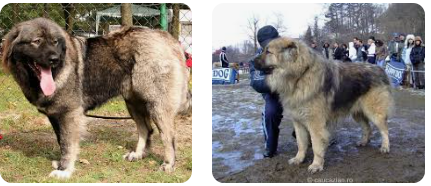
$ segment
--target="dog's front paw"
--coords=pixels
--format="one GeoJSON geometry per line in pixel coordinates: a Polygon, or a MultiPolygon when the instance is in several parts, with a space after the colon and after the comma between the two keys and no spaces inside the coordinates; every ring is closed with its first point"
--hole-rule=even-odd
{"type": "Polygon", "coordinates": [[[137,153],[133,151],[134,152],[128,152],[127,154],[123,155],[123,158],[128,161],[136,161],[142,159],[144,157],[144,153],[137,153]]]}
{"type": "Polygon", "coordinates": [[[389,146],[383,146],[380,148],[380,152],[383,153],[389,153],[390,149],[389,150],[389,146]]]}
{"type": "Polygon", "coordinates": [[[287,162],[291,165],[298,165],[302,163],[304,161],[296,157],[293,158],[292,158],[287,162]]]}
{"type": "Polygon", "coordinates": [[[308,167],[308,171],[313,174],[314,173],[318,172],[323,170],[323,165],[319,164],[312,164],[308,167]]]}
{"type": "Polygon", "coordinates": [[[54,169],[58,169],[59,165],[59,161],[54,160],[53,162],[52,160],[52,166],[54,169]]]}
{"type": "Polygon", "coordinates": [[[173,165],[171,164],[163,163],[160,167],[159,169],[162,171],[163,171],[167,173],[172,173],[175,169],[173,165]]]}
{"type": "Polygon", "coordinates": [[[49,175],[49,177],[54,177],[58,179],[67,179],[71,177],[72,173],[71,171],[63,170],[64,171],[60,170],[56,170],[52,171],[49,175]]]}

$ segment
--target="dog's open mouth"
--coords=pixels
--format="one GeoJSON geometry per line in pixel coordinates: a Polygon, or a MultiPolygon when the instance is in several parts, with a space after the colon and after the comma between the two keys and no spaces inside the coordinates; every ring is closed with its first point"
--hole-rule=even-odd
{"type": "Polygon", "coordinates": [[[51,67],[43,67],[38,64],[35,62],[31,63],[28,63],[30,67],[34,72],[38,78],[40,82],[40,87],[42,91],[45,96],[49,96],[53,94],[56,88],[54,80],[52,74],[51,67]]]}

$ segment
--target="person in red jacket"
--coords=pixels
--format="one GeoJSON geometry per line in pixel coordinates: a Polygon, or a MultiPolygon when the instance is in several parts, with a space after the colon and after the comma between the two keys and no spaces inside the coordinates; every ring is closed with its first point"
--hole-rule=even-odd
{"type": "Polygon", "coordinates": [[[186,62],[186,66],[190,68],[192,67],[192,55],[186,52],[185,51],[186,62]]]}

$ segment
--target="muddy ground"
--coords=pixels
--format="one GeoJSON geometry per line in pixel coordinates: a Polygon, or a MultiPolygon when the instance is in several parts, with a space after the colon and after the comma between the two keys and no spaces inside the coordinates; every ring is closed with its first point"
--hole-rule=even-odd
{"type": "Polygon", "coordinates": [[[297,150],[296,143],[291,134],[293,128],[289,116],[285,115],[280,126],[281,130],[278,149],[279,155],[270,159],[263,159],[264,140],[261,123],[261,114],[264,102],[260,94],[256,93],[248,85],[250,81],[244,80],[235,85],[213,85],[212,98],[213,108],[212,112],[213,134],[212,146],[213,152],[213,177],[220,182],[418,182],[423,178],[425,169],[425,92],[407,89],[394,91],[396,106],[394,114],[388,121],[390,137],[391,149],[390,154],[380,154],[379,149],[381,138],[375,126],[373,126],[373,133],[370,143],[364,147],[356,147],[356,142],[360,140],[361,134],[360,126],[351,119],[347,118],[339,124],[336,131],[333,135],[337,143],[329,147],[326,154],[324,171],[313,174],[307,173],[307,167],[312,161],[313,154],[310,148],[303,164],[296,166],[287,164],[288,160],[296,155],[297,150]]]}

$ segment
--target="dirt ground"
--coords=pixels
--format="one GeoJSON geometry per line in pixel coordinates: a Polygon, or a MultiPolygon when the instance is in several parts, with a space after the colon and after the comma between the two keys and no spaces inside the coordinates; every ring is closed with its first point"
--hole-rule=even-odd
{"type": "Polygon", "coordinates": [[[261,95],[255,92],[248,85],[250,81],[244,80],[235,85],[213,85],[212,98],[213,108],[212,112],[213,134],[212,145],[213,153],[212,157],[213,175],[215,179],[221,182],[418,182],[423,178],[425,169],[425,92],[412,90],[393,90],[396,101],[396,107],[393,115],[388,121],[390,137],[391,149],[390,154],[380,154],[379,149],[381,138],[375,126],[373,126],[373,133],[370,143],[364,147],[356,147],[356,142],[360,140],[361,134],[360,126],[351,119],[347,118],[339,124],[336,131],[333,135],[336,143],[329,147],[326,154],[324,171],[313,174],[307,173],[307,167],[311,164],[313,155],[310,147],[303,165],[295,166],[287,163],[290,158],[294,157],[297,151],[296,143],[291,134],[293,127],[288,115],[285,115],[280,126],[281,130],[278,149],[279,153],[276,157],[269,159],[263,159],[264,140],[261,123],[261,113],[263,109],[263,100],[261,95]]]}

